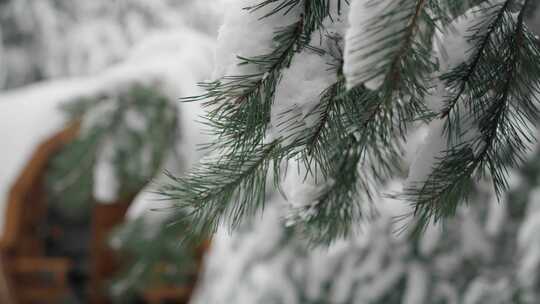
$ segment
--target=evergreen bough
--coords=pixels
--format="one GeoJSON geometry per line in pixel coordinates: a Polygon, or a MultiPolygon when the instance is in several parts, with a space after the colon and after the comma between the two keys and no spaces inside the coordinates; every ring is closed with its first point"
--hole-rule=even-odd
{"type": "MultiPolygon", "coordinates": [[[[307,207],[311,215],[298,225],[314,243],[327,242],[349,235],[357,221],[364,217],[365,203],[371,202],[387,180],[401,171],[402,146],[412,122],[442,120],[448,144],[425,181],[410,185],[401,196],[412,203],[421,228],[431,220],[439,220],[454,214],[460,203],[466,200],[476,179],[487,177],[492,180],[496,194],[500,196],[507,186],[507,170],[520,164],[524,159],[528,144],[533,141],[532,127],[537,119],[537,97],[540,81],[540,52],[537,37],[529,31],[524,20],[526,13],[532,9],[533,1],[465,1],[411,0],[379,1],[382,9],[370,18],[361,35],[347,37],[345,52],[349,59],[344,61],[344,38],[325,29],[325,22],[336,20],[350,1],[312,0],[266,0],[245,9],[251,11],[265,10],[264,19],[276,14],[292,14],[299,11],[295,23],[279,25],[274,35],[272,52],[253,57],[238,57],[238,64],[251,67],[256,73],[227,76],[215,81],[201,84],[207,93],[182,99],[187,102],[203,101],[208,110],[205,122],[216,139],[205,147],[209,154],[184,177],[173,177],[160,191],[181,210],[179,221],[188,220],[196,235],[214,232],[224,222],[232,228],[264,208],[268,179],[277,189],[291,159],[308,168],[308,175],[325,181],[325,186],[317,194],[316,203],[307,207]],[[329,63],[338,81],[321,92],[318,104],[304,119],[315,119],[316,123],[307,125],[296,119],[287,121],[280,127],[288,136],[268,136],[276,88],[295,57],[307,52],[333,58],[329,63]],[[438,31],[443,33],[453,26],[453,21],[472,9],[474,20],[465,38],[472,47],[465,62],[436,77],[439,65],[433,50],[438,31]],[[442,81],[448,93],[440,110],[429,109],[426,100],[437,81],[442,81]],[[320,49],[312,39],[314,33],[319,33],[330,46],[320,49]],[[476,126],[479,131],[472,136],[464,136],[463,126],[476,126]],[[369,63],[359,67],[355,59],[369,63]]],[[[355,0],[365,2],[366,7],[378,5],[377,1],[355,0]]]]}
{"type": "Polygon", "coordinates": [[[115,94],[105,93],[68,103],[63,107],[71,122],[80,122],[80,131],[74,140],[66,144],[51,160],[46,171],[46,187],[52,206],[68,217],[77,218],[86,217],[94,201],[101,198],[95,196],[96,175],[94,175],[96,168],[103,159],[104,154],[108,154],[113,177],[118,183],[115,196],[119,198],[131,197],[140,191],[155,175],[168,155],[174,150],[178,120],[175,106],[155,88],[139,85],[133,85],[128,90],[115,94]]]}

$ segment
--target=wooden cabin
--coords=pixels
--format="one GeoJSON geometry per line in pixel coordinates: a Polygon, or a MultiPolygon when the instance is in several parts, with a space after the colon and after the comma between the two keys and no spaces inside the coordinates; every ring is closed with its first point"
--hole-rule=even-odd
{"type": "MultiPolygon", "coordinates": [[[[72,257],[56,255],[52,256],[47,253],[46,242],[50,229],[43,228],[47,218],[47,197],[44,187],[44,176],[48,161],[64,145],[76,137],[78,126],[71,126],[41,144],[35,151],[9,192],[3,234],[0,239],[0,304],[36,304],[61,303],[71,293],[70,278],[78,261],[72,257]]],[[[118,267],[118,256],[109,249],[107,240],[112,228],[122,222],[133,198],[126,198],[112,204],[95,204],[89,221],[88,255],[89,259],[86,283],[90,292],[87,303],[98,304],[110,303],[106,290],[107,281],[111,279],[118,267]]],[[[145,292],[143,298],[148,304],[169,303],[188,303],[195,282],[187,286],[159,286],[145,292]]]]}

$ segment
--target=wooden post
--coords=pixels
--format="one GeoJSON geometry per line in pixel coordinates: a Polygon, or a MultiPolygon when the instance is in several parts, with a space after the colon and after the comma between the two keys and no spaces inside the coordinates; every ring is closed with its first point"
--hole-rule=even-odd
{"type": "Polygon", "coordinates": [[[110,204],[102,204],[96,203],[93,208],[92,219],[91,255],[90,292],[91,304],[106,304],[111,302],[108,300],[106,288],[108,281],[118,269],[118,259],[114,252],[108,245],[110,234],[113,228],[124,221],[125,215],[133,198],[129,198],[110,204]]]}

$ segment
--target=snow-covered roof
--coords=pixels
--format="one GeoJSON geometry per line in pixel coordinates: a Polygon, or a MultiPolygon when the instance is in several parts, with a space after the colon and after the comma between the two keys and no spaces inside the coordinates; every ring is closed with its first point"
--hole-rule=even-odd
{"type": "MultiPolygon", "coordinates": [[[[66,119],[59,109],[59,105],[83,97],[95,96],[100,93],[115,90],[136,83],[145,84],[159,82],[166,95],[175,98],[193,93],[196,82],[201,81],[208,77],[212,67],[213,57],[213,40],[201,34],[185,29],[181,31],[157,32],[134,48],[123,63],[113,66],[102,73],[88,77],[57,80],[40,83],[0,93],[0,141],[2,148],[0,154],[0,214],[4,215],[9,190],[38,146],[63,128],[66,123],[66,119]]],[[[4,227],[4,218],[0,215],[0,234],[4,227]]]]}

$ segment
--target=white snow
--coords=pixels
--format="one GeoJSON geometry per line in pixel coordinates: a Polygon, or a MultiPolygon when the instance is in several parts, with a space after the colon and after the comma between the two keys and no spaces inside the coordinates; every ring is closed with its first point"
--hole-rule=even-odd
{"type": "MultiPolygon", "coordinates": [[[[331,57],[337,48],[342,47],[326,35],[344,34],[346,24],[342,17],[337,14],[336,7],[332,4],[331,9],[332,18],[328,18],[323,22],[327,32],[323,35],[317,31],[312,34],[311,45],[327,52],[323,56],[308,49],[296,54],[293,58],[290,66],[282,71],[282,77],[276,89],[272,110],[270,126],[267,135],[268,139],[285,138],[285,144],[293,142],[298,139],[290,135],[312,126],[320,119],[312,113],[320,102],[323,92],[333,84],[337,82],[337,74],[335,70],[330,68],[330,64],[334,64],[336,59],[331,57]]],[[[342,14],[347,14],[348,9],[344,7],[342,14]]]]}
{"type": "Polygon", "coordinates": [[[289,167],[282,183],[282,188],[287,200],[292,206],[297,208],[309,206],[317,203],[317,198],[327,186],[332,186],[327,182],[317,182],[317,178],[321,179],[323,176],[314,176],[308,173],[307,168],[301,164],[296,164],[298,163],[292,159],[289,163],[289,167]]]}
{"type": "Polygon", "coordinates": [[[428,257],[432,254],[437,247],[443,235],[442,227],[438,224],[429,223],[425,231],[420,238],[419,245],[419,250],[422,255],[428,257]]]}
{"type": "Polygon", "coordinates": [[[402,304],[414,304],[425,303],[427,297],[429,281],[429,275],[426,269],[424,269],[424,266],[419,263],[413,262],[409,267],[407,281],[407,287],[403,299],[402,304]]]}
{"type": "Polygon", "coordinates": [[[349,15],[349,28],[346,35],[344,63],[343,70],[347,80],[347,87],[351,88],[363,82],[367,88],[374,90],[380,87],[384,79],[385,75],[375,75],[372,71],[381,67],[381,65],[387,62],[387,53],[400,47],[398,43],[385,52],[372,53],[380,47],[379,39],[395,33],[401,30],[405,27],[407,19],[402,17],[406,12],[402,11],[388,18],[392,19],[392,26],[377,29],[373,28],[373,22],[383,14],[394,9],[398,2],[391,0],[372,1],[370,0],[352,0],[349,15]]]}
{"type": "Polygon", "coordinates": [[[519,265],[518,278],[523,285],[529,287],[533,287],[535,283],[538,283],[539,277],[538,272],[540,268],[540,241],[537,239],[540,232],[540,215],[538,212],[530,215],[521,228],[518,237],[518,243],[522,256],[519,265]]]}
{"type": "Polygon", "coordinates": [[[407,187],[415,188],[426,180],[437,162],[439,157],[441,157],[441,151],[445,150],[447,146],[447,140],[443,133],[444,122],[440,120],[436,120],[431,122],[428,128],[429,132],[422,147],[417,153],[414,162],[410,165],[409,174],[406,183],[407,187]]]}
{"type": "Polygon", "coordinates": [[[218,79],[224,76],[231,76],[247,74],[255,72],[251,66],[238,66],[239,61],[237,56],[247,57],[251,57],[269,53],[272,49],[272,38],[276,29],[276,25],[290,24],[297,20],[298,16],[298,11],[294,10],[290,12],[285,16],[282,14],[276,14],[266,18],[260,18],[268,12],[267,8],[258,10],[252,13],[243,9],[257,4],[256,2],[249,0],[230,0],[226,2],[224,13],[224,20],[219,30],[216,52],[216,65],[212,79],[218,79]]]}
{"type": "Polygon", "coordinates": [[[462,251],[465,256],[472,257],[478,256],[488,261],[495,254],[493,251],[493,244],[491,244],[485,231],[478,220],[478,217],[474,216],[475,210],[463,208],[458,211],[462,213],[467,213],[468,216],[462,216],[460,223],[461,238],[460,239],[462,243],[462,251]]]}
{"type": "Polygon", "coordinates": [[[310,115],[321,100],[321,93],[337,80],[336,72],[332,70],[328,70],[328,63],[332,60],[327,56],[321,56],[310,51],[304,51],[293,58],[291,66],[283,71],[281,80],[276,90],[274,103],[272,107],[271,128],[268,132],[276,134],[268,135],[274,138],[281,137],[286,138],[285,144],[296,140],[291,133],[297,132],[301,129],[313,126],[320,119],[315,115],[310,115]]]}
{"type": "Polygon", "coordinates": [[[112,143],[108,142],[109,143],[103,143],[104,146],[101,150],[97,158],[93,173],[94,182],[93,187],[94,187],[93,192],[94,198],[101,203],[113,203],[117,200],[117,196],[120,186],[120,184],[116,177],[114,165],[112,143]]]}
{"type": "MultiPolygon", "coordinates": [[[[491,195],[487,208],[488,208],[487,217],[484,229],[489,237],[494,237],[498,235],[502,230],[507,219],[507,215],[508,209],[507,205],[512,203],[505,197],[499,202],[496,195],[491,195]]],[[[515,187],[511,187],[508,189],[515,189],[515,187]]]]}
{"type": "Polygon", "coordinates": [[[535,285],[540,281],[540,277],[538,274],[540,267],[540,240],[538,236],[540,235],[540,189],[536,188],[531,191],[529,199],[528,214],[523,224],[520,228],[517,241],[522,257],[519,263],[518,279],[525,286],[534,288],[535,285]]]}
{"type": "MultiPolygon", "coordinates": [[[[271,263],[273,256],[270,252],[277,246],[283,237],[282,230],[274,228],[282,226],[280,218],[279,200],[282,198],[278,195],[274,195],[265,210],[263,218],[255,218],[255,222],[247,225],[246,227],[240,229],[240,233],[230,236],[225,229],[221,230],[214,236],[213,240],[212,249],[206,259],[205,288],[212,288],[212,292],[205,291],[197,295],[193,302],[200,303],[216,304],[220,301],[224,301],[228,303],[251,303],[245,302],[232,301],[228,297],[232,296],[231,291],[239,289],[248,289],[251,287],[244,284],[238,284],[246,278],[247,272],[252,270],[247,267],[256,263],[271,263]],[[223,271],[223,267],[226,267],[227,271],[223,271]],[[213,282],[219,282],[219,284],[213,284],[213,282]]],[[[264,280],[267,278],[260,276],[252,279],[264,280]]],[[[255,280],[254,284],[259,283],[255,280]]]]}
{"type": "Polygon", "coordinates": [[[147,122],[144,116],[139,112],[132,110],[128,110],[124,115],[124,120],[126,124],[127,128],[137,131],[142,131],[146,129],[147,127],[147,122]]]}

